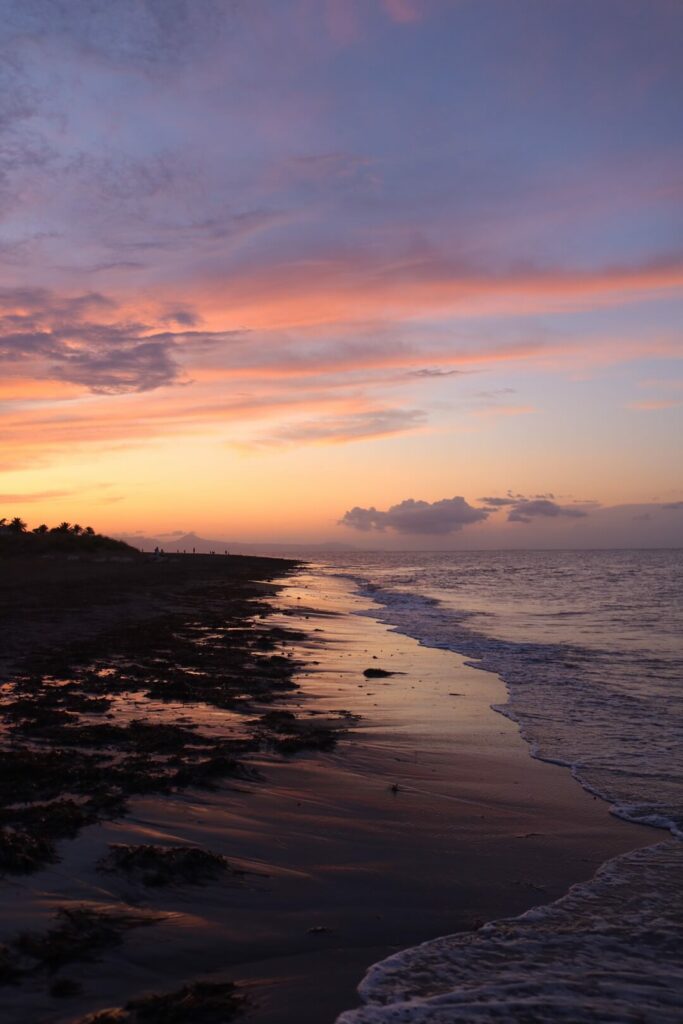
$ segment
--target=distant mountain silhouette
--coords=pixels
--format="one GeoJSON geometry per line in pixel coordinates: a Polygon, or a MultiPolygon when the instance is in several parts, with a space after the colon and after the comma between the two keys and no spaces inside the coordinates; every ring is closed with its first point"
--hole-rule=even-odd
{"type": "Polygon", "coordinates": [[[119,539],[144,551],[153,551],[156,547],[168,552],[173,552],[222,553],[226,551],[233,554],[302,555],[309,553],[352,551],[359,550],[352,545],[335,541],[312,544],[297,544],[281,542],[265,542],[249,543],[203,538],[192,532],[179,535],[168,535],[157,537],[129,534],[118,534],[119,539]]]}

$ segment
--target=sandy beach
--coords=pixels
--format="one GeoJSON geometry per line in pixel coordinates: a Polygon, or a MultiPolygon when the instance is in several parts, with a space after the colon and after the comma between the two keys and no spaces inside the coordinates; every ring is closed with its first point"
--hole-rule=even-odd
{"type": "Polygon", "coordinates": [[[254,609],[259,627],[273,632],[279,656],[291,660],[296,690],[250,696],[249,713],[205,703],[161,704],[144,695],[126,696],[128,716],[159,716],[235,743],[254,736],[244,723],[281,710],[310,725],[344,731],[328,749],[283,749],[280,733],[260,734],[258,744],[245,744],[239,760],[250,769],[237,777],[212,780],[212,789],[189,786],[129,796],[126,810],[83,827],[75,839],[58,843],[59,860],[30,875],[5,875],[2,881],[3,940],[23,931],[45,933],[60,908],[86,908],[139,918],[96,956],[42,967],[2,989],[3,1018],[11,1024],[67,1024],[149,993],[169,992],[199,980],[216,985],[236,981],[242,1018],[258,1024],[325,1024],[358,1002],[355,988],[369,965],[396,950],[556,899],[574,882],[589,878],[604,860],[652,841],[652,832],[611,818],[605,803],[584,792],[565,769],[532,760],[515,724],[490,709],[506,697],[498,677],[470,668],[454,653],[425,648],[373,619],[368,601],[355,595],[350,582],[306,568],[275,581],[280,593],[269,592],[270,611],[254,609]],[[197,847],[226,858],[229,868],[216,879],[151,886],[133,872],[100,869],[113,844],[197,847]],[[55,979],[76,980],[81,987],[66,998],[54,995],[55,979]],[[393,674],[367,679],[368,668],[393,674]]]}
{"type": "Polygon", "coordinates": [[[1,0],[0,38],[0,1024],[683,1024],[683,232],[681,119],[683,0],[1,0]]]}

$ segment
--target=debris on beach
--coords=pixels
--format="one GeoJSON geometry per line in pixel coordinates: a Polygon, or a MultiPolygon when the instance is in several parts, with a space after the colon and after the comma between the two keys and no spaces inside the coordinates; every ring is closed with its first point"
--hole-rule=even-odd
{"type": "MultiPolygon", "coordinates": [[[[127,574],[120,584],[97,578],[87,602],[78,588],[71,592],[62,632],[46,643],[34,643],[44,602],[53,617],[56,604],[49,592],[28,588],[25,612],[14,590],[10,607],[0,581],[0,609],[6,613],[17,647],[0,684],[0,874],[28,874],[60,861],[59,841],[76,837],[82,828],[125,815],[131,797],[172,793],[190,787],[213,789],[227,779],[257,784],[263,776],[247,759],[262,752],[290,756],[302,751],[331,750],[356,717],[345,711],[305,711],[289,699],[299,689],[293,677],[302,667],[295,657],[285,655],[286,645],[304,635],[264,622],[273,588],[252,575],[273,573],[265,562],[250,566],[247,579],[191,579],[181,564],[177,588],[159,585],[154,594],[146,593],[143,620],[130,613],[135,596],[127,574]]],[[[97,961],[124,940],[127,931],[167,919],[167,914],[137,909],[126,902],[100,905],[78,901],[61,907],[47,924],[17,933],[0,945],[0,985],[37,984],[46,997],[65,1001],[80,994],[80,981],[62,973],[70,964],[97,961]]],[[[197,846],[129,845],[112,843],[96,867],[144,886],[193,885],[235,879],[251,873],[233,867],[224,855],[197,846]]],[[[189,983],[176,991],[145,996],[80,1018],[95,1024],[223,1024],[239,1013],[245,998],[232,984],[189,983]]],[[[124,571],[151,587],[144,564],[124,571]]]]}
{"type": "Polygon", "coordinates": [[[309,718],[298,717],[286,710],[272,710],[261,716],[258,722],[259,735],[264,742],[280,753],[289,754],[310,750],[330,750],[334,748],[339,737],[344,733],[348,718],[344,713],[334,713],[322,723],[310,719],[317,716],[318,712],[311,712],[309,718]]]}
{"type": "Polygon", "coordinates": [[[222,855],[197,847],[166,847],[150,844],[135,845],[111,844],[107,855],[98,862],[98,870],[105,872],[118,872],[131,876],[145,885],[154,887],[182,883],[198,884],[214,880],[227,873],[242,874],[231,867],[227,859],[222,855]]]}
{"type": "Polygon", "coordinates": [[[0,828],[0,873],[25,874],[30,873],[47,863],[54,862],[57,858],[55,849],[53,844],[47,840],[23,831],[12,828],[0,828]]]}
{"type": "Polygon", "coordinates": [[[234,1018],[244,1006],[245,998],[239,991],[236,985],[230,982],[220,983],[196,982],[171,993],[146,996],[132,1000],[123,1007],[104,1010],[80,1019],[76,1024],[189,1024],[226,1024],[234,1018]]]}
{"type": "Polygon", "coordinates": [[[128,930],[157,923],[165,918],[164,914],[128,907],[97,906],[82,904],[59,908],[52,926],[45,931],[28,931],[20,933],[0,947],[0,985],[13,984],[41,970],[52,972],[70,963],[96,960],[99,954],[108,948],[119,944],[128,930]]]}
{"type": "MultiPolygon", "coordinates": [[[[225,779],[256,782],[262,777],[243,758],[264,748],[288,755],[304,750],[325,750],[333,747],[341,723],[313,722],[282,711],[262,721],[253,714],[277,699],[282,701],[298,688],[293,678],[300,664],[281,653],[283,645],[302,634],[282,627],[255,624],[270,609],[266,599],[273,590],[261,582],[238,577],[188,578],[186,563],[164,571],[179,574],[180,592],[159,585],[154,617],[139,621],[125,615],[102,630],[101,620],[92,634],[82,627],[89,611],[68,620],[62,635],[51,647],[30,646],[0,690],[0,728],[11,743],[0,747],[0,874],[27,874],[59,860],[58,841],[75,837],[82,827],[124,814],[130,797],[194,787],[212,790],[225,779]],[[177,705],[185,705],[194,719],[180,723],[177,705]]],[[[102,590],[91,603],[117,608],[112,594],[130,599],[129,582],[104,577],[91,585],[102,590]]],[[[19,615],[14,633],[19,638],[27,628],[33,637],[33,590],[28,622],[19,615]]],[[[273,573],[266,561],[250,568],[273,573]]],[[[129,571],[145,575],[144,566],[129,571]]]]}

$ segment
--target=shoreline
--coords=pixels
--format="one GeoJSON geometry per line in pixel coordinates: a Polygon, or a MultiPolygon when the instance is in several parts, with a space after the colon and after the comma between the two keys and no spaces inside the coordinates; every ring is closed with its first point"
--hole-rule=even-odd
{"type": "MultiPolygon", "coordinates": [[[[410,861],[417,848],[429,857],[422,869],[430,872],[427,891],[434,904],[430,911],[411,905],[408,926],[372,963],[394,952],[453,932],[470,932],[488,921],[519,914],[561,898],[574,883],[589,880],[604,863],[621,854],[661,841],[660,831],[612,817],[607,802],[583,789],[565,766],[534,758],[516,722],[493,708],[507,701],[507,685],[496,675],[468,664],[467,658],[452,651],[426,646],[372,615],[375,602],[344,581],[344,616],[327,622],[325,647],[337,647],[337,656],[307,672],[313,695],[326,706],[358,693],[358,710],[368,707],[350,743],[340,742],[345,785],[361,788],[364,812],[396,831],[383,834],[380,845],[396,850],[399,842],[405,843],[402,870],[410,880],[410,861]],[[363,664],[376,664],[399,671],[393,678],[357,682],[363,664]],[[403,804],[401,819],[385,821],[383,799],[396,782],[400,791],[390,798],[403,804]],[[350,672],[347,688],[334,687],[330,697],[320,679],[350,672]],[[419,844],[414,834],[415,825],[424,830],[419,844]],[[367,661],[376,649],[378,662],[367,661]]],[[[290,607],[296,607],[299,576],[288,589],[290,607]]],[[[302,999],[294,1017],[308,1022],[302,999]]],[[[320,606],[317,582],[309,605],[320,606]]],[[[331,598],[330,609],[339,608],[338,595],[331,598]]],[[[366,963],[356,981],[360,982],[371,964],[366,963]]],[[[253,1019],[271,1024],[268,1014],[253,1019]]],[[[323,577],[323,587],[330,587],[330,577],[323,577]]]]}
{"type": "MultiPolygon", "coordinates": [[[[303,664],[293,677],[299,689],[286,693],[285,706],[319,721],[345,711],[363,715],[347,738],[339,737],[336,748],[282,759],[282,753],[250,751],[248,761],[264,780],[241,779],[212,790],[134,797],[128,817],[87,827],[81,838],[62,847],[63,861],[36,876],[35,919],[44,919],[67,899],[143,907],[164,916],[156,925],[127,933],[122,944],[88,967],[88,992],[60,1006],[46,994],[32,1003],[33,1019],[70,1023],[97,1008],[120,1005],[143,992],[166,991],[197,976],[217,982],[236,981],[248,1000],[243,1019],[259,1024],[325,1024],[358,1002],[354,989],[370,964],[394,951],[554,900],[612,856],[654,842],[654,831],[611,819],[605,804],[586,794],[564,769],[533,760],[517,726],[491,709],[505,689],[497,677],[465,665],[457,654],[423,647],[370,617],[356,615],[362,600],[339,581],[337,591],[329,580],[305,567],[280,582],[279,610],[269,612],[264,627],[283,631],[291,660],[303,664]],[[222,883],[151,890],[128,878],[101,876],[92,866],[111,842],[194,845],[224,854],[238,873],[222,883]],[[377,666],[398,674],[366,680],[363,670],[377,666]]],[[[29,919],[25,905],[32,878],[16,887],[15,914],[29,919]]],[[[18,990],[14,1016],[6,1019],[20,1024],[28,1006],[18,990]]]]}

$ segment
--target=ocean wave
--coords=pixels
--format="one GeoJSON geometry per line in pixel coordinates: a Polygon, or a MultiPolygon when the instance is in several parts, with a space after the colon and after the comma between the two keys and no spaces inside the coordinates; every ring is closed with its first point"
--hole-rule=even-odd
{"type": "MultiPolygon", "coordinates": [[[[474,612],[447,607],[435,597],[383,587],[356,575],[346,574],[374,604],[369,613],[425,645],[454,651],[466,657],[470,666],[498,674],[508,686],[509,702],[493,708],[515,721],[535,758],[567,767],[586,790],[606,800],[615,816],[641,824],[670,829],[678,838],[683,838],[683,771],[676,753],[681,741],[681,698],[675,689],[660,688],[656,694],[641,691],[642,685],[630,662],[625,669],[615,652],[602,652],[572,644],[520,643],[489,636],[471,627],[474,618],[480,627],[486,616],[474,612]]],[[[644,674],[659,670],[659,660],[644,653],[640,657],[644,674]]]]}
{"type": "Polygon", "coordinates": [[[602,867],[591,881],[573,886],[563,898],[549,905],[537,907],[518,917],[492,922],[477,930],[437,939],[394,955],[371,968],[359,988],[365,1006],[339,1016],[337,1024],[467,1024],[471,1022],[525,1022],[531,1024],[560,1021],[583,1024],[681,1024],[683,909],[683,843],[668,841],[612,859],[602,867]]]}
{"type": "Polygon", "coordinates": [[[647,579],[640,592],[629,582],[627,605],[609,587],[602,584],[602,564],[597,554],[580,566],[555,554],[551,564],[530,556],[523,572],[523,590],[510,591],[511,556],[506,555],[496,567],[495,556],[467,563],[466,590],[478,610],[453,607],[453,596],[462,599],[463,560],[443,565],[427,558],[419,586],[446,593],[447,601],[402,587],[409,585],[400,564],[370,566],[384,583],[346,572],[373,604],[366,612],[425,645],[460,652],[471,666],[496,673],[507,685],[508,701],[493,708],[516,722],[534,757],[566,767],[584,788],[609,802],[611,813],[629,821],[670,830],[674,838],[611,860],[590,881],[573,886],[564,898],[515,918],[491,922],[476,931],[447,936],[398,953],[371,967],[359,988],[364,1006],[341,1015],[337,1024],[456,1024],[503,1022],[510,1024],[678,1024],[683,1018],[683,772],[680,757],[683,715],[679,630],[676,617],[675,569],[654,560],[633,578],[647,579]],[[560,571],[572,577],[554,604],[551,578],[560,571]],[[496,601],[504,593],[508,606],[496,601]]]}

